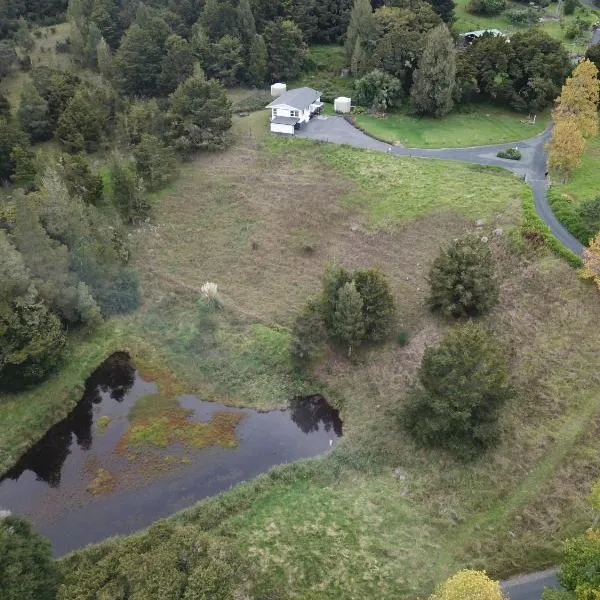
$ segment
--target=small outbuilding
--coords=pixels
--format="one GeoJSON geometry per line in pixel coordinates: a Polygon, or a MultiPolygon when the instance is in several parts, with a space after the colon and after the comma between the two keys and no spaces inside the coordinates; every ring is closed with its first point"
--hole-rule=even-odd
{"type": "Polygon", "coordinates": [[[350,113],[351,109],[351,98],[347,97],[339,97],[334,100],[334,111],[340,113],[350,113]]]}
{"type": "Polygon", "coordinates": [[[278,97],[285,93],[287,89],[287,85],[284,83],[275,83],[271,85],[271,97],[277,98],[278,97]]]}
{"type": "Polygon", "coordinates": [[[496,37],[505,37],[507,42],[510,40],[500,30],[493,28],[489,29],[485,29],[461,33],[459,37],[464,45],[470,45],[476,39],[486,35],[496,37]]]}
{"type": "Polygon", "coordinates": [[[315,115],[320,113],[323,104],[320,100],[321,92],[307,87],[303,87],[287,91],[275,100],[265,107],[271,109],[270,130],[274,133],[293,135],[296,129],[309,121],[315,115]]]}

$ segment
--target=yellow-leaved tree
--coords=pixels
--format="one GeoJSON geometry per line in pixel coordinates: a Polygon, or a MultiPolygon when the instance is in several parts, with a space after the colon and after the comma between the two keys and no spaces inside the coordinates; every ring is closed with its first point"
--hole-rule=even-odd
{"type": "Polygon", "coordinates": [[[498,581],[491,580],[484,571],[468,570],[461,570],[447,579],[446,581],[439,586],[429,600],[506,600],[502,592],[498,581]]]}
{"type": "Polygon", "coordinates": [[[565,119],[574,121],[584,137],[596,136],[598,132],[598,106],[600,98],[600,90],[598,76],[598,70],[594,63],[586,59],[576,66],[571,77],[567,79],[561,90],[561,94],[556,101],[556,106],[552,116],[556,124],[565,119]]]}
{"type": "MultiPolygon", "coordinates": [[[[582,277],[586,279],[593,279],[599,289],[600,287],[600,231],[589,243],[588,247],[583,250],[583,266],[579,272],[582,277]]],[[[599,499],[598,508],[600,511],[600,488],[597,493],[599,499]]]]}
{"type": "Polygon", "coordinates": [[[580,165],[582,156],[585,150],[586,141],[574,118],[563,118],[556,122],[554,128],[551,141],[548,146],[548,165],[550,169],[561,177],[563,181],[566,181],[571,171],[580,165]]]}

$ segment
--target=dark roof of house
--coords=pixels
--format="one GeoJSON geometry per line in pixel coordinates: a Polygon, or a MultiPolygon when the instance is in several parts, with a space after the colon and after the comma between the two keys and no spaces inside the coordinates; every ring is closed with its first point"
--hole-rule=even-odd
{"type": "Polygon", "coordinates": [[[308,87],[303,87],[286,91],[282,95],[271,102],[266,108],[272,108],[284,105],[290,106],[296,109],[303,110],[307,108],[316,100],[321,96],[321,92],[308,87]]]}
{"type": "Polygon", "coordinates": [[[277,124],[294,125],[299,122],[300,119],[297,117],[288,117],[278,116],[274,118],[270,121],[277,124]]]}

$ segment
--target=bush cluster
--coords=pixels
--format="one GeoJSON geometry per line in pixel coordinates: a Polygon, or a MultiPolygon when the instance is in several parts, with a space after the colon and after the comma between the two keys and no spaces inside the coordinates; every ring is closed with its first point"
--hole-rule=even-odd
{"type": "Polygon", "coordinates": [[[381,269],[377,268],[358,270],[352,273],[336,265],[331,265],[327,268],[323,281],[323,290],[320,298],[316,301],[310,301],[296,319],[293,329],[290,351],[295,362],[302,364],[310,360],[318,354],[327,336],[332,340],[346,348],[350,354],[354,348],[365,342],[382,342],[390,335],[395,310],[394,303],[385,275],[381,269]]]}
{"type": "Polygon", "coordinates": [[[508,149],[497,152],[497,157],[506,159],[515,160],[520,160],[522,156],[520,151],[516,148],[508,148],[508,149]]]}

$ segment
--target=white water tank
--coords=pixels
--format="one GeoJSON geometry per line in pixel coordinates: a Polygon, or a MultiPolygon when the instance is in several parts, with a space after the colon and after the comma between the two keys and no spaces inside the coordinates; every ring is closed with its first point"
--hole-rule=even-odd
{"type": "Polygon", "coordinates": [[[285,83],[275,83],[271,85],[271,96],[274,97],[278,97],[285,93],[287,89],[287,87],[285,83]]]}
{"type": "Polygon", "coordinates": [[[339,97],[334,100],[334,108],[335,112],[344,113],[350,113],[351,109],[351,98],[347,97],[339,97]]]}

